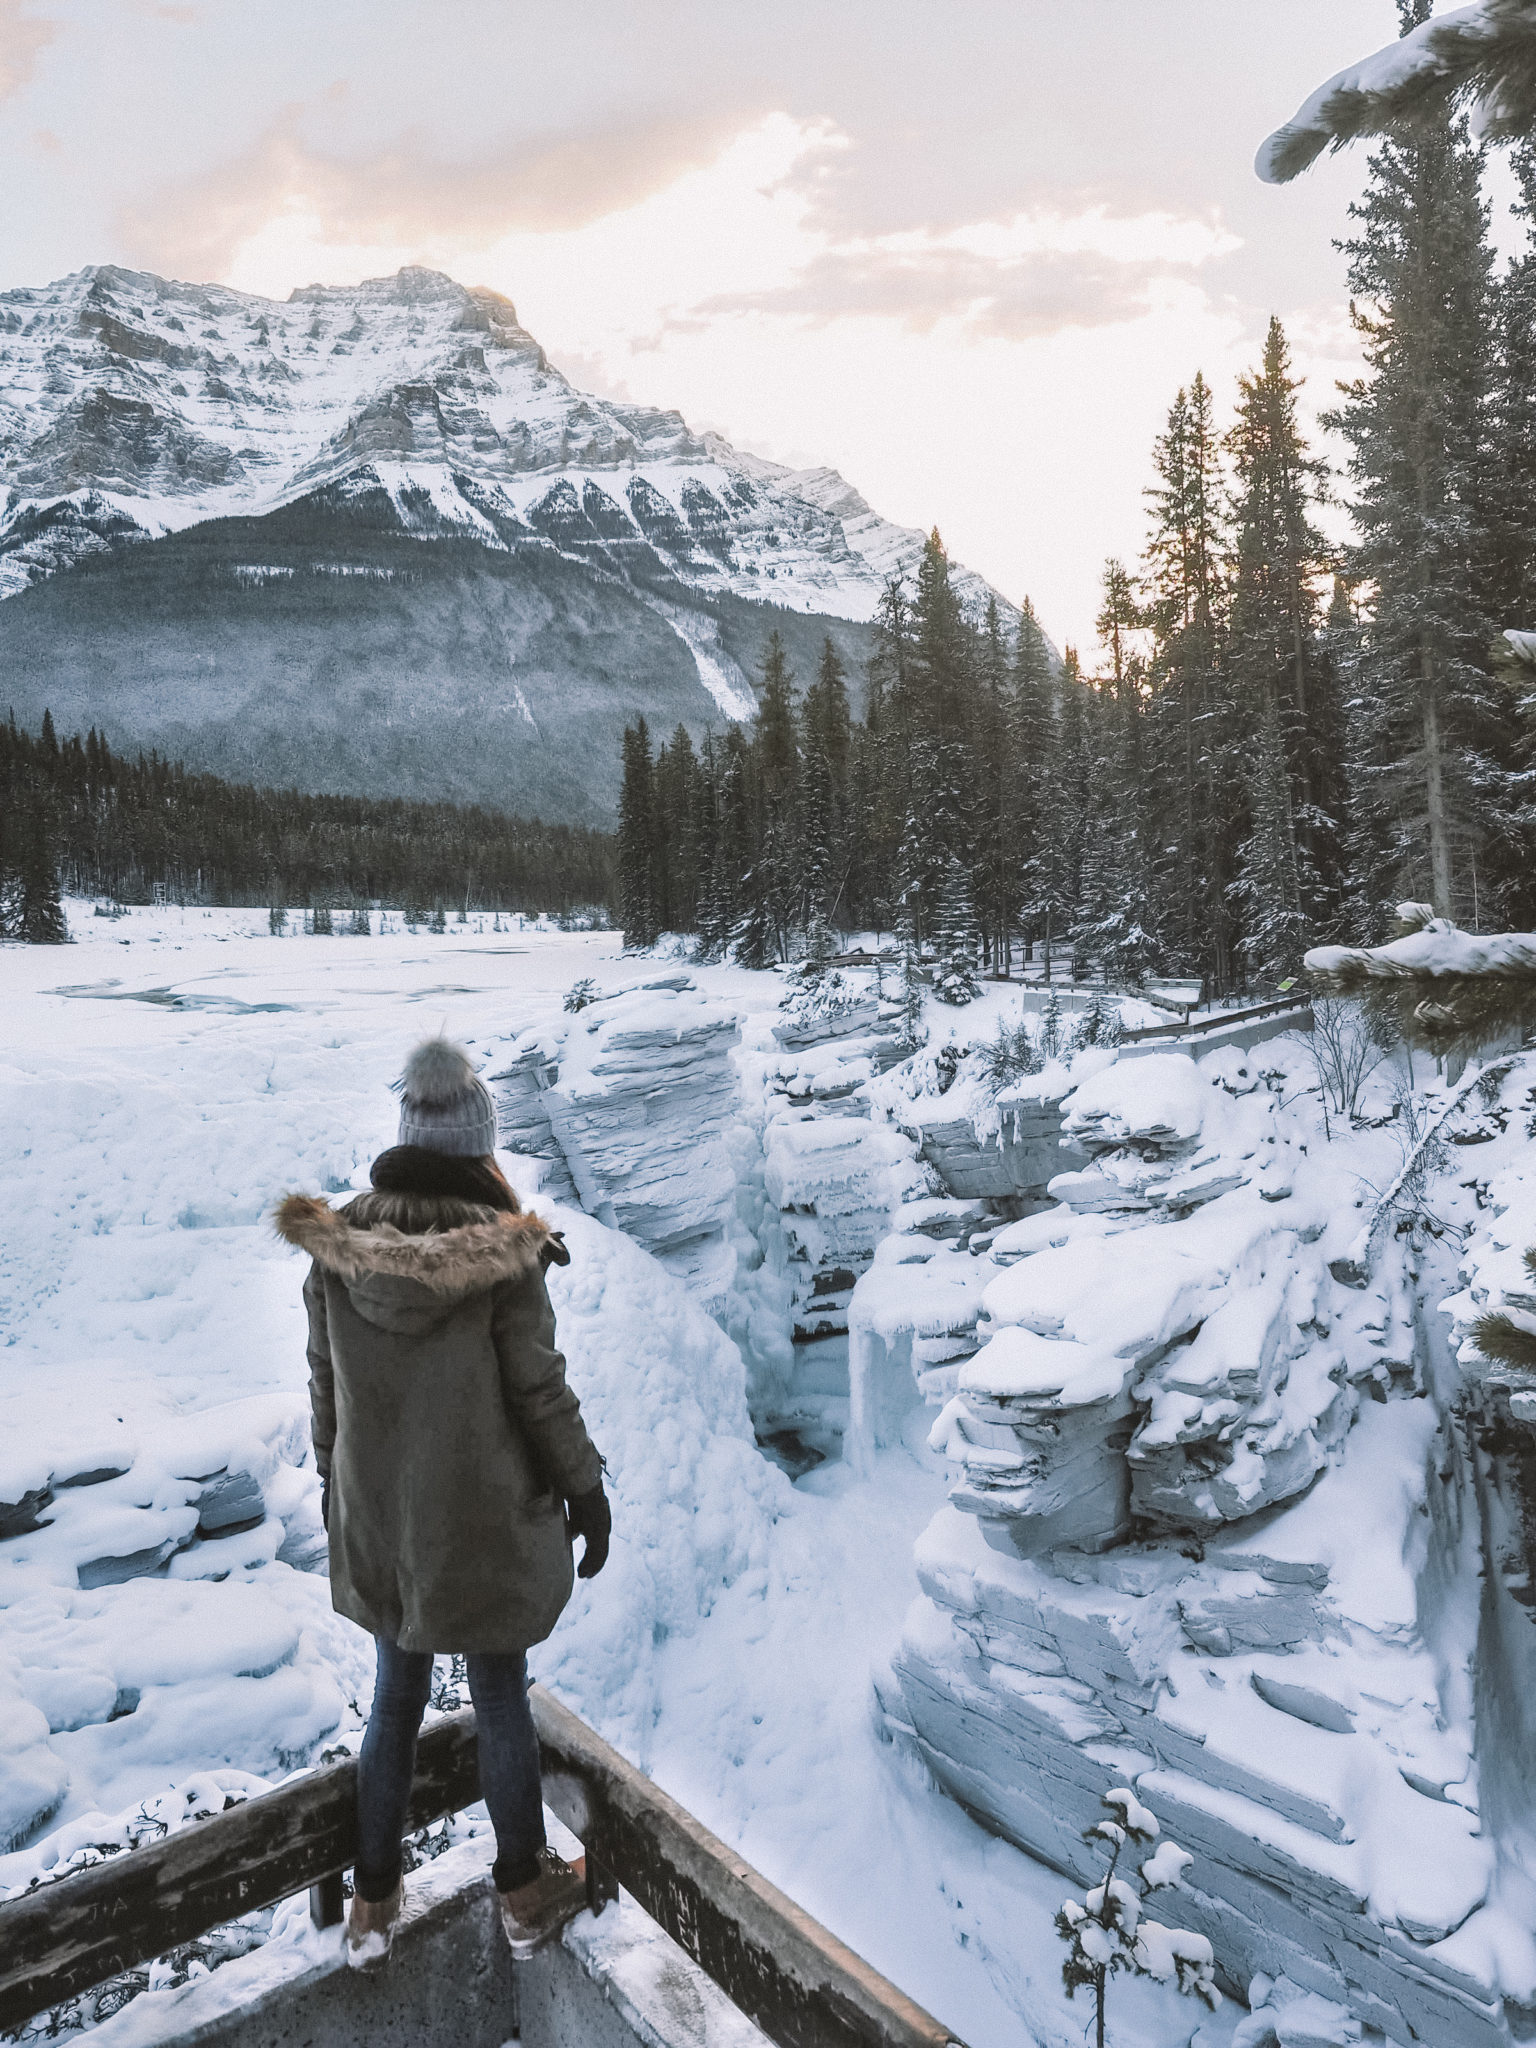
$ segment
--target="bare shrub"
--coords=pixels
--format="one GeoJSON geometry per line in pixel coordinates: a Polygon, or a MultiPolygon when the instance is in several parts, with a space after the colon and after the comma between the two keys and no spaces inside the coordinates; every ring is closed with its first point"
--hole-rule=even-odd
{"type": "Polygon", "coordinates": [[[1334,997],[1319,997],[1312,1004],[1314,1024],[1308,1045],[1323,1093],[1325,1109],[1352,1121],[1356,1118],[1365,1083],[1385,1059],[1387,1049],[1360,1001],[1334,997]]]}

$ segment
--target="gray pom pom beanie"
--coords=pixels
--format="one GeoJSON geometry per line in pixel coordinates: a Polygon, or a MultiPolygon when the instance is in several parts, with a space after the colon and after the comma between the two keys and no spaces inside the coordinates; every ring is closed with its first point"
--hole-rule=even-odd
{"type": "Polygon", "coordinates": [[[456,1157],[486,1157],[494,1152],[497,1136],[495,1109],[487,1089],[478,1078],[464,1049],[440,1036],[420,1043],[411,1053],[397,1086],[402,1098],[397,1142],[456,1157]]]}

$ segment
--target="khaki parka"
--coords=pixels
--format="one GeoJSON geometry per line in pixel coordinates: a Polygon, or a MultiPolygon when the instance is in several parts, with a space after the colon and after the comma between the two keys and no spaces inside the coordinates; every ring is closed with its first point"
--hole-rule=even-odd
{"type": "Polygon", "coordinates": [[[336,1610],[408,1651],[504,1652],[524,1650],[549,1635],[572,1592],[573,1568],[564,1502],[600,1484],[602,1468],[566,1379],[542,1268],[550,1231],[541,1219],[449,1197],[371,1191],[337,1210],[315,1197],[289,1195],[276,1209],[276,1229],[314,1261],[305,1285],[314,1447],[319,1471],[330,1478],[330,1584],[336,1610]]]}

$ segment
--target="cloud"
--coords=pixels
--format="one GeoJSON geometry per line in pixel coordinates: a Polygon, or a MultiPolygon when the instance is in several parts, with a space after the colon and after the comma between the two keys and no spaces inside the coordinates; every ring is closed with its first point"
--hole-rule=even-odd
{"type": "Polygon", "coordinates": [[[564,233],[631,206],[718,156],[743,124],[740,110],[693,110],[572,131],[516,136],[465,162],[447,160],[422,130],[408,130],[371,154],[347,157],[327,153],[307,140],[305,106],[288,106],[247,151],[125,209],[119,226],[132,259],[163,272],[199,279],[222,279],[239,249],[275,219],[302,213],[319,221],[325,241],[335,245],[400,248],[422,253],[487,247],[511,232],[564,233]]]}
{"type": "Polygon", "coordinates": [[[858,316],[894,320],[911,333],[928,334],[942,322],[956,320],[971,338],[1035,339],[1074,326],[1103,326],[1133,320],[1147,310],[1154,269],[1087,255],[1050,252],[1004,266],[952,249],[916,259],[883,252],[829,252],[816,258],[789,285],[757,293],[711,299],[693,310],[693,318],[706,319],[747,312],[806,318],[819,323],[858,316]]]}
{"type": "Polygon", "coordinates": [[[0,0],[0,104],[20,91],[31,81],[40,53],[56,36],[56,24],[22,14],[23,0],[0,0]]]}
{"type": "Polygon", "coordinates": [[[733,314],[757,313],[825,323],[851,317],[886,319],[916,334],[929,334],[942,323],[954,323],[967,339],[1034,340],[1072,328],[1109,326],[1135,320],[1150,310],[1161,283],[1190,276],[1202,263],[1240,247],[1238,240],[1207,222],[1157,215],[1117,218],[1096,207],[1077,214],[1021,215],[1010,221],[970,223],[940,235],[909,233],[824,247],[785,282],[762,290],[711,296],[667,323],[683,329],[733,314]]]}

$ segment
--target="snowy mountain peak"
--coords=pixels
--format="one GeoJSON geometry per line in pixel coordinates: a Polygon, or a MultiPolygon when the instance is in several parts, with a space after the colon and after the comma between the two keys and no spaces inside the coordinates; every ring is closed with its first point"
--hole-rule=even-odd
{"type": "MultiPolygon", "coordinates": [[[[137,536],[166,534],[213,518],[260,516],[324,487],[377,485],[382,464],[407,468],[445,522],[494,545],[538,535],[560,547],[643,552],[686,586],[771,599],[793,610],[868,620],[885,579],[916,561],[922,535],[886,522],[833,470],[792,471],[692,431],[679,413],[582,394],[551,364],[506,297],[417,265],[353,286],[305,285],[282,301],[100,264],[43,287],[0,293],[0,597],[12,596],[78,560],[137,536]]],[[[986,600],[980,579],[961,575],[966,596],[986,600]]]]}

